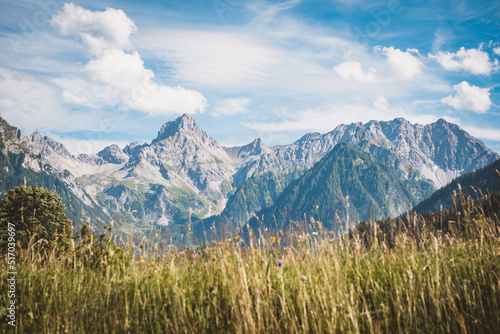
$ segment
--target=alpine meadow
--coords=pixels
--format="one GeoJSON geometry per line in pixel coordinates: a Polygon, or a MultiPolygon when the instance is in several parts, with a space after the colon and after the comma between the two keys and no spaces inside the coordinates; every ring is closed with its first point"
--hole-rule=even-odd
{"type": "Polygon", "coordinates": [[[500,7],[497,1],[363,0],[175,0],[134,2],[130,0],[21,0],[0,5],[0,333],[497,333],[500,325],[500,7]]]}

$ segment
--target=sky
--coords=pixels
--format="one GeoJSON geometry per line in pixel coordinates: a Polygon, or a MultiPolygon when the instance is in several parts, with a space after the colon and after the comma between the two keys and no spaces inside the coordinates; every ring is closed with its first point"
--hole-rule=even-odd
{"type": "Polygon", "coordinates": [[[113,142],[123,147],[130,142],[151,142],[163,124],[187,113],[193,115],[198,123],[210,136],[226,146],[244,145],[259,137],[269,146],[292,143],[308,132],[327,133],[340,124],[404,117],[413,123],[428,124],[442,118],[457,124],[500,154],[500,1],[442,0],[339,0],[319,1],[313,0],[267,1],[217,0],[177,1],[170,0],[122,1],[0,0],[0,115],[27,134],[37,131],[62,142],[74,154],[95,153],[113,142]]]}

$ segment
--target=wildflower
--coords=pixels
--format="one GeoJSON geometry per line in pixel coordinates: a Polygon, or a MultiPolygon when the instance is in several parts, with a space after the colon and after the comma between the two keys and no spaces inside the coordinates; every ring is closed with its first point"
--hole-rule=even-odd
{"type": "Polygon", "coordinates": [[[253,252],[257,252],[258,251],[254,248],[253,247],[253,252]]]}
{"type": "Polygon", "coordinates": [[[160,276],[159,279],[163,280],[165,278],[162,276],[160,276]]]}
{"type": "Polygon", "coordinates": [[[303,275],[300,277],[303,281],[306,281],[307,283],[308,279],[307,276],[303,275]]]}
{"type": "Polygon", "coordinates": [[[235,236],[234,238],[236,241],[240,240],[240,237],[239,236],[235,236]]]}
{"type": "Polygon", "coordinates": [[[146,261],[143,259],[142,259],[138,262],[143,263],[146,261]]]}
{"type": "Polygon", "coordinates": [[[261,290],[256,290],[256,294],[260,295],[262,292],[261,290]]]}
{"type": "Polygon", "coordinates": [[[276,237],[271,237],[273,243],[277,242],[276,241],[276,237]]]}
{"type": "Polygon", "coordinates": [[[203,299],[209,301],[211,300],[211,297],[209,296],[204,296],[203,299]]]}
{"type": "Polygon", "coordinates": [[[213,285],[210,287],[210,291],[213,292],[214,291],[216,287],[213,285]]]}
{"type": "Polygon", "coordinates": [[[150,265],[153,266],[154,266],[154,261],[151,261],[150,265]]]}
{"type": "Polygon", "coordinates": [[[193,258],[197,258],[199,256],[198,253],[194,253],[193,256],[193,258]]]}
{"type": "Polygon", "coordinates": [[[114,299],[117,300],[118,298],[118,296],[115,296],[114,299]]]}
{"type": "Polygon", "coordinates": [[[279,267],[283,267],[285,264],[284,260],[280,259],[278,259],[276,265],[279,267]]]}

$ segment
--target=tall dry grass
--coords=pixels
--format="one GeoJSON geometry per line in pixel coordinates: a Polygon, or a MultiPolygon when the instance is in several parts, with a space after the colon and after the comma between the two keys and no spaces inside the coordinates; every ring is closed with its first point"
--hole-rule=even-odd
{"type": "MultiPolygon", "coordinates": [[[[498,218],[498,197],[486,196],[478,200],[465,199],[448,211],[361,224],[347,235],[334,237],[328,231],[303,229],[291,235],[276,234],[254,237],[244,242],[237,236],[201,247],[179,251],[158,248],[154,237],[149,240],[144,239],[140,247],[114,246],[110,229],[105,237],[95,238],[86,232],[64,255],[51,250],[40,253],[34,245],[18,252],[19,267],[17,281],[17,325],[13,331],[7,324],[4,308],[0,308],[2,331],[21,333],[308,333],[316,332],[331,333],[494,333],[500,330],[500,222],[498,218]]],[[[6,260],[0,264],[0,305],[7,305],[6,260]]]]}

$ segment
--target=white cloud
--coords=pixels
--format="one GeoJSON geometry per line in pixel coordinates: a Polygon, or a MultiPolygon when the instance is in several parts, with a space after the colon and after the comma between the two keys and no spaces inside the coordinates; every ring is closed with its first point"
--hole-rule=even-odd
{"type": "Polygon", "coordinates": [[[291,0],[276,4],[271,4],[255,2],[257,3],[251,3],[248,7],[258,15],[255,21],[270,21],[274,19],[276,15],[283,11],[293,8],[302,2],[302,0],[291,0]]]}
{"type": "Polygon", "coordinates": [[[238,89],[244,91],[287,80],[296,70],[288,66],[287,71],[283,71],[283,64],[290,65],[287,58],[291,55],[264,40],[261,35],[239,31],[195,30],[173,29],[145,29],[135,43],[142,49],[146,50],[169,65],[175,67],[175,79],[199,86],[208,86],[226,91],[238,89]]]}
{"type": "Polygon", "coordinates": [[[481,139],[488,140],[496,141],[500,141],[500,131],[498,128],[476,127],[465,125],[460,124],[460,126],[473,136],[481,139]]]}
{"type": "Polygon", "coordinates": [[[133,21],[129,19],[123,11],[109,8],[102,12],[94,12],[72,4],[65,4],[62,10],[51,19],[51,25],[62,35],[78,35],[93,57],[82,69],[83,79],[67,78],[53,81],[57,83],[72,83],[68,85],[62,85],[65,102],[73,104],[82,104],[93,107],[100,104],[107,106],[120,105],[130,109],[144,112],[155,115],[164,115],[203,112],[207,106],[207,102],[203,95],[198,92],[180,87],[171,87],[157,84],[153,71],[146,69],[139,53],[135,51],[127,52],[134,49],[129,37],[138,30],[133,21]]]}
{"type": "Polygon", "coordinates": [[[106,116],[112,119],[104,119],[102,114],[96,110],[77,111],[68,109],[62,98],[60,89],[56,85],[46,82],[27,74],[0,66],[0,114],[12,125],[18,127],[26,134],[30,134],[36,130],[47,134],[55,132],[73,132],[87,130],[104,132],[110,130],[109,123],[113,121],[113,125],[124,127],[123,120],[118,113],[110,113],[106,116]]]}
{"type": "MultiPolygon", "coordinates": [[[[245,127],[265,134],[271,133],[301,132],[318,131],[324,133],[332,131],[337,125],[359,122],[368,122],[372,120],[391,120],[398,117],[403,117],[412,122],[422,124],[427,124],[436,121],[439,117],[434,115],[416,112],[411,108],[402,107],[385,105],[385,109],[378,109],[374,108],[374,102],[369,100],[350,103],[327,105],[322,107],[283,113],[282,111],[277,118],[276,116],[261,121],[245,122],[241,124],[245,127]]],[[[379,98],[379,102],[383,103],[383,99],[379,98]]],[[[261,133],[259,136],[265,137],[261,133]]]]}
{"type": "Polygon", "coordinates": [[[388,108],[389,104],[386,98],[382,96],[378,96],[373,102],[374,105],[376,109],[382,110],[386,110],[388,108]]]}
{"type": "Polygon", "coordinates": [[[377,80],[375,75],[376,71],[374,68],[370,68],[367,72],[363,69],[361,63],[354,61],[346,61],[333,68],[336,73],[342,78],[346,80],[351,80],[363,83],[373,83],[377,80]]]}
{"type": "Polygon", "coordinates": [[[215,117],[219,118],[223,116],[232,116],[242,114],[246,112],[248,107],[252,101],[245,97],[241,97],[237,98],[231,98],[225,99],[215,104],[212,114],[215,117]]]}
{"type": "Polygon", "coordinates": [[[500,56],[500,47],[497,47],[493,49],[493,51],[495,54],[500,56]]]}
{"type": "Polygon", "coordinates": [[[105,49],[112,48],[131,50],[133,48],[130,42],[130,36],[138,30],[133,21],[121,10],[109,8],[102,12],[94,12],[85,9],[72,3],[66,3],[61,11],[51,19],[51,24],[62,36],[75,35],[79,35],[84,42],[89,46],[93,54],[101,54],[105,49]]]}
{"type": "Polygon", "coordinates": [[[42,82],[34,77],[17,71],[0,67],[0,111],[2,115],[7,121],[13,125],[21,128],[25,131],[32,132],[36,129],[52,127],[63,124],[70,130],[78,128],[82,123],[72,124],[66,121],[68,115],[65,111],[61,102],[59,92],[56,88],[49,84],[42,82]]]}
{"type": "Polygon", "coordinates": [[[423,64],[414,54],[419,54],[418,49],[409,49],[405,52],[401,51],[400,49],[396,49],[392,47],[383,47],[382,52],[387,58],[387,62],[390,68],[392,77],[397,78],[403,80],[407,80],[412,79],[418,74],[422,73],[423,64]]]}
{"type": "Polygon", "coordinates": [[[418,49],[409,49],[404,52],[393,47],[375,47],[374,52],[381,52],[387,59],[374,65],[378,68],[370,67],[366,72],[360,62],[351,60],[344,62],[333,68],[338,75],[343,79],[363,83],[375,83],[399,81],[403,81],[412,79],[422,72],[423,63],[414,55],[419,55],[418,49]]]}
{"type": "Polygon", "coordinates": [[[490,75],[490,73],[498,68],[498,61],[491,62],[488,53],[481,50],[481,47],[474,49],[466,49],[462,46],[456,53],[444,52],[440,51],[436,54],[428,54],[429,59],[435,59],[445,70],[452,71],[466,71],[476,75],[490,75]]]}
{"type": "Polygon", "coordinates": [[[491,93],[489,92],[489,88],[482,88],[472,85],[465,81],[453,86],[453,88],[456,92],[455,96],[450,95],[442,99],[441,102],[448,105],[460,110],[467,110],[479,113],[485,113],[490,107],[492,103],[490,97],[491,93]]]}
{"type": "Polygon", "coordinates": [[[435,52],[439,51],[445,43],[446,42],[446,38],[441,28],[438,28],[435,33],[435,37],[433,42],[432,45],[432,50],[435,52]]]}

